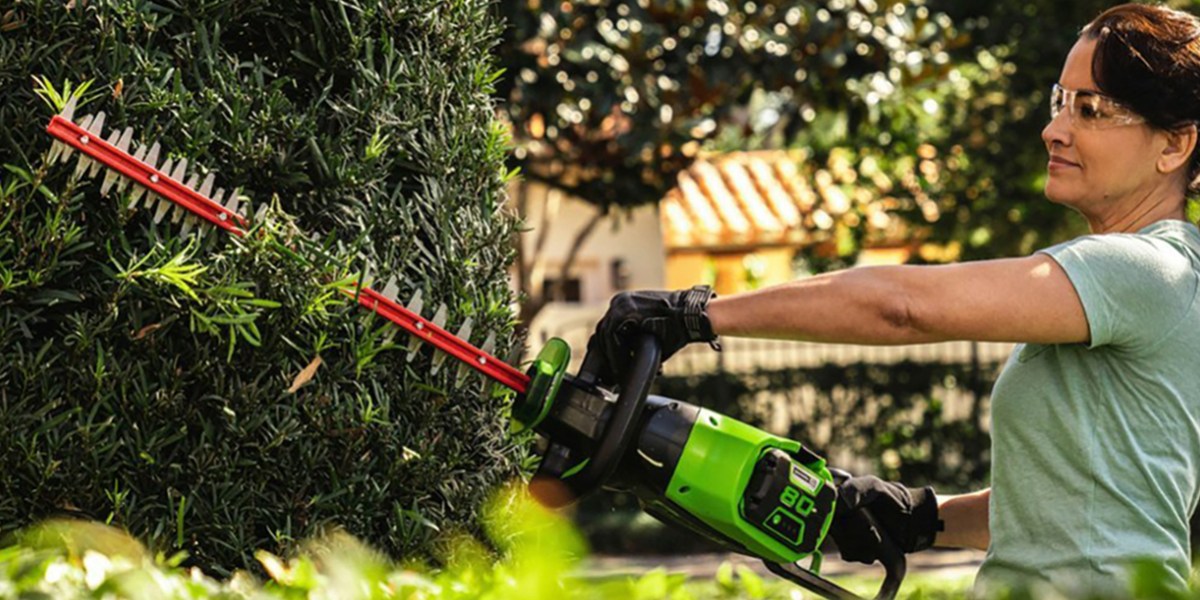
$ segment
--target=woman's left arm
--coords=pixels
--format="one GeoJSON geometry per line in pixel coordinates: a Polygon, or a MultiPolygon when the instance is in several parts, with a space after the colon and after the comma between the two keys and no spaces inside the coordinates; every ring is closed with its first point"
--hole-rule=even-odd
{"type": "Polygon", "coordinates": [[[744,294],[716,298],[709,303],[707,313],[715,333],[723,336],[777,338],[824,342],[885,345],[960,340],[1054,343],[1088,342],[1090,333],[1081,301],[1062,267],[1047,255],[1037,254],[1023,258],[988,260],[949,265],[862,267],[829,273],[744,294]]]}

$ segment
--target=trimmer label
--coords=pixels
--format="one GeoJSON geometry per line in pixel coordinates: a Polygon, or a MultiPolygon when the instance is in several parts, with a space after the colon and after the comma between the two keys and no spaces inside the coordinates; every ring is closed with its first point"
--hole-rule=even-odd
{"type": "Polygon", "coordinates": [[[800,464],[793,464],[790,473],[790,482],[805,491],[810,495],[816,495],[821,483],[818,477],[800,464]]]}

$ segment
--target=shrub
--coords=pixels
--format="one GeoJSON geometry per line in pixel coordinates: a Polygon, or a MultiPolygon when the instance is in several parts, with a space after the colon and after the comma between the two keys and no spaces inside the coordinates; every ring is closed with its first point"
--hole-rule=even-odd
{"type": "Polygon", "coordinates": [[[428,350],[407,362],[405,340],[360,311],[336,289],[368,259],[385,273],[403,277],[402,296],[422,290],[428,306],[447,303],[451,329],[472,316],[476,341],[496,332],[501,355],[515,346],[506,280],[514,222],[499,210],[505,182],[506,136],[495,120],[489,96],[497,75],[489,51],[499,32],[485,1],[367,0],[162,2],[17,2],[0,19],[0,164],[0,345],[0,533],[63,512],[118,524],[160,549],[187,550],[192,561],[221,573],[252,562],[250,548],[281,552],[333,522],[389,554],[428,553],[437,529],[479,529],[474,516],[486,490],[516,474],[527,450],[506,437],[507,398],[476,378],[460,379],[452,365],[434,375],[428,350]],[[205,166],[257,206],[271,205],[267,222],[245,239],[197,243],[116,197],[101,197],[96,183],[71,179],[72,168],[45,164],[51,140],[42,132],[70,82],[85,104],[77,114],[105,110],[110,127],[133,126],[138,142],[160,141],[169,156],[205,166]],[[312,261],[295,248],[314,233],[330,258],[312,261]]]}

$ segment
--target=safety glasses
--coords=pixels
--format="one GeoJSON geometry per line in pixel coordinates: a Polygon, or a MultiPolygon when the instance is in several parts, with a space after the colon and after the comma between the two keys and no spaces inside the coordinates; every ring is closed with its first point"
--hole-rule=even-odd
{"type": "Polygon", "coordinates": [[[1111,97],[1094,91],[1066,89],[1055,83],[1052,88],[1050,99],[1050,111],[1052,120],[1066,107],[1070,116],[1071,123],[1083,129],[1099,130],[1144,123],[1146,119],[1111,97]]]}

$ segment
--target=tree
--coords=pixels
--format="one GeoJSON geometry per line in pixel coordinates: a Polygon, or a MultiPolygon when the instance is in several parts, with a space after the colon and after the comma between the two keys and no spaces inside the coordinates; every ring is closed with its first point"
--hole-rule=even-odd
{"type": "MultiPolygon", "coordinates": [[[[577,248],[610,208],[656,203],[675,183],[677,173],[695,159],[704,145],[732,129],[745,136],[770,132],[766,137],[778,145],[807,131],[814,137],[839,136],[839,131],[817,132],[840,120],[842,133],[853,132],[887,112],[912,112],[913,106],[888,107],[895,90],[934,84],[949,68],[947,50],[958,35],[950,19],[918,4],[795,0],[745,2],[669,0],[560,3],[526,0],[499,5],[509,25],[499,56],[509,75],[497,88],[516,143],[513,162],[528,180],[541,182],[597,205],[599,214],[578,233],[577,248]],[[751,102],[769,93],[770,110],[750,111],[751,102]]],[[[522,318],[528,320],[553,293],[531,294],[541,283],[523,280],[520,287],[530,297],[522,318]]],[[[519,257],[525,276],[537,257],[519,257]]],[[[572,263],[569,256],[558,281],[564,281],[572,263]]]]}
{"type": "Polygon", "coordinates": [[[478,506],[493,485],[517,475],[527,448],[507,435],[507,402],[478,379],[461,379],[453,367],[436,371],[427,351],[408,361],[404,340],[339,293],[342,278],[359,276],[364,258],[401,281],[402,295],[423,291],[426,306],[448,305],[450,329],[473,317],[476,342],[494,331],[502,354],[514,345],[506,275],[513,221],[502,211],[507,142],[490,100],[497,73],[490,50],[500,33],[485,1],[349,0],[285,3],[255,1],[82,2],[9,4],[0,13],[0,161],[6,165],[0,185],[0,469],[0,533],[60,512],[119,524],[163,550],[188,550],[192,561],[223,572],[248,564],[256,547],[279,552],[332,523],[393,554],[430,555],[436,531],[474,528],[478,506]],[[240,188],[254,209],[267,204],[269,218],[245,238],[197,244],[170,225],[155,226],[147,213],[44,161],[51,142],[42,129],[61,103],[65,82],[89,82],[79,113],[107,111],[109,127],[132,125],[140,145],[159,140],[166,156],[213,170],[227,189],[240,188]],[[301,249],[313,233],[331,258],[318,261],[301,249]]]}

